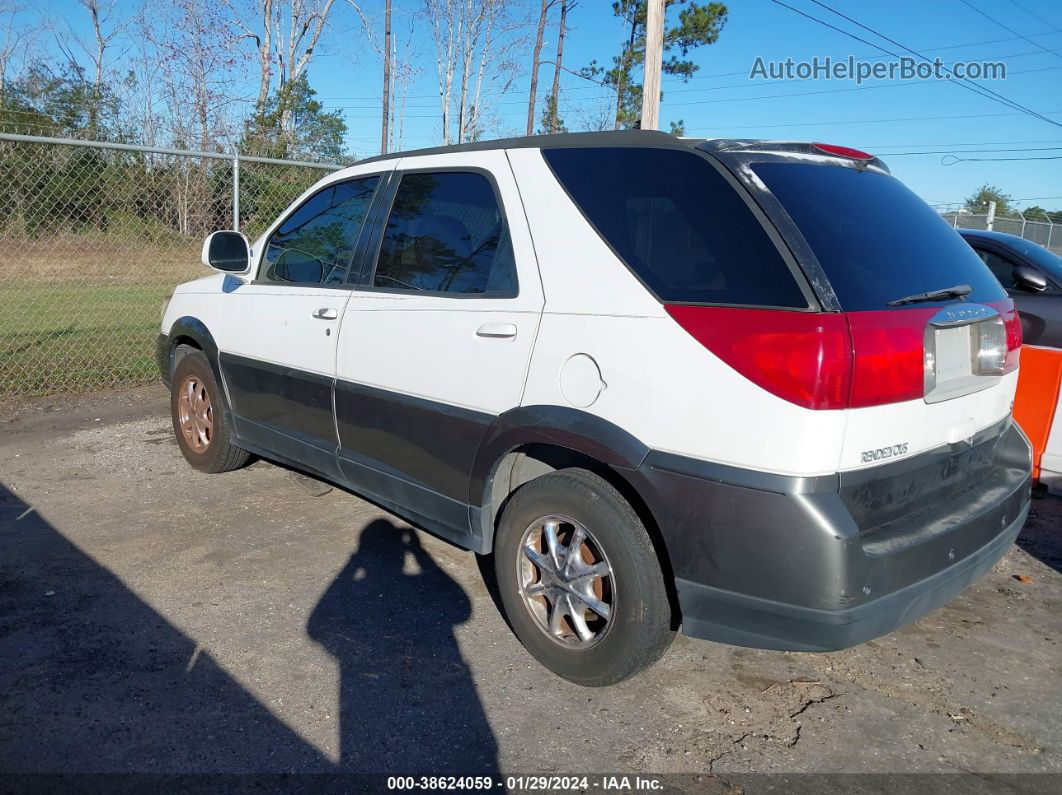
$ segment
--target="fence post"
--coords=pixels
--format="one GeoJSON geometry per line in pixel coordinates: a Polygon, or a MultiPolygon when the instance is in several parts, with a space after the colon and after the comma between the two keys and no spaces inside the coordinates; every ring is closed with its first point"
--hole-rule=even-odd
{"type": "Polygon", "coordinates": [[[233,230],[238,232],[240,227],[240,210],[239,199],[240,187],[239,170],[240,164],[239,153],[236,152],[233,159],[233,199],[232,203],[233,211],[233,230]]]}

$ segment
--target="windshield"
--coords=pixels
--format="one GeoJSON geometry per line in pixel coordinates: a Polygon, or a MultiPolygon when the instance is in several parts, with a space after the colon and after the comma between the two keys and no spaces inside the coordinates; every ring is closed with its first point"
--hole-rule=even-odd
{"type": "MultiPolygon", "coordinates": [[[[988,268],[955,231],[926,204],[898,180],[882,173],[845,167],[793,162],[753,163],[753,169],[786,210],[814,252],[845,311],[859,311],[904,308],[889,303],[906,297],[967,284],[971,289],[965,300],[980,302],[1003,300],[1006,295],[988,268]]],[[[953,297],[944,297],[929,304],[958,300],[953,297]]]]}

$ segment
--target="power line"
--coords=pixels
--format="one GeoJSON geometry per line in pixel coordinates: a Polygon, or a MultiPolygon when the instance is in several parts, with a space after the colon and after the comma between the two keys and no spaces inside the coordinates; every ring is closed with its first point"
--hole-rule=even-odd
{"type": "MultiPolygon", "coordinates": [[[[1035,111],[969,79],[957,79],[954,83],[982,96],[986,96],[1008,106],[1022,111],[1055,126],[1062,127],[1062,123],[1049,119],[1035,111]]],[[[885,40],[928,63],[933,63],[926,56],[888,37],[818,0],[810,0],[815,4],[821,7],[878,37],[885,40]]],[[[955,74],[948,68],[944,67],[946,73],[957,78],[955,74]]],[[[854,35],[844,31],[840,31],[850,36],[854,35]]],[[[777,3],[781,0],[771,0],[777,3]]]]}
{"type": "MultiPolygon", "coordinates": [[[[1002,43],[1020,40],[1020,36],[1009,37],[936,47],[936,46],[924,48],[929,52],[939,52],[970,47],[1002,43]]],[[[744,75],[748,76],[748,70],[723,73],[715,73],[702,75],[696,74],[689,78],[690,81],[720,77],[728,77],[744,75]]],[[[861,60],[878,60],[889,56],[896,57],[895,55],[886,51],[885,55],[874,53],[853,56],[861,60]]],[[[1034,37],[1053,35],[1049,32],[1029,34],[1034,37]]],[[[665,79],[686,81],[680,77],[665,77],[665,79]]],[[[881,53],[881,48],[876,45],[867,43],[881,53]]],[[[1003,57],[1018,57],[1017,54],[1003,57]]]]}
{"type": "MultiPolygon", "coordinates": [[[[1017,0],[1010,0],[1010,2],[1021,10],[1039,20],[1049,27],[1054,32],[1062,32],[1059,28],[1049,21],[1016,1],[1017,0]]],[[[1046,34],[1031,34],[1034,35],[1048,35],[1046,34]]]]}
{"type": "MultiPolygon", "coordinates": [[[[830,125],[841,125],[928,121],[970,119],[977,119],[1026,115],[1022,113],[999,113],[995,114],[980,114],[929,116],[902,117],[882,119],[844,120],[823,121],[771,124],[749,124],[715,127],[710,129],[720,130],[747,129],[752,126],[762,129],[830,125]]],[[[1053,114],[1062,113],[1062,109],[1057,111],[1045,111],[1044,114],[1053,114]]],[[[703,130],[708,128],[697,128],[703,130]]]]}
{"type": "MultiPolygon", "coordinates": [[[[1045,200],[1053,200],[1062,199],[1062,196],[1043,196],[1041,197],[1033,197],[1011,198],[1010,197],[1009,202],[1019,202],[1045,200]]],[[[960,204],[964,204],[966,200],[957,200],[959,201],[943,202],[935,202],[932,206],[940,206],[960,204]]]]}
{"type": "MultiPolygon", "coordinates": [[[[925,48],[929,52],[940,52],[956,49],[1022,40],[1020,35],[1002,38],[925,48]]],[[[680,81],[684,84],[694,80],[713,79],[723,77],[748,76],[750,70],[746,70],[722,73],[696,74],[687,80],[681,77],[670,77],[665,75],[664,80],[680,81]]],[[[317,95],[316,99],[323,101],[345,100],[350,101],[381,101],[380,96],[325,96],[317,95]]],[[[731,88],[746,87],[746,83],[704,88],[667,89],[667,93],[710,91],[731,88]]],[[[521,88],[483,94],[485,98],[513,95],[525,96],[526,90],[521,88]]],[[[884,55],[880,54],[869,54],[854,56],[857,60],[876,60],[888,57],[898,57],[894,54],[886,51],[884,55]]],[[[564,88],[564,92],[592,90],[602,90],[602,85],[578,85],[564,88]]],[[[1041,54],[1041,49],[998,56],[1002,59],[1010,59],[1041,54]]],[[[438,93],[417,95],[407,95],[406,99],[439,99],[438,93]]],[[[794,79],[771,82],[777,84],[799,81],[794,79]]],[[[1050,33],[1030,34],[1036,36],[1053,35],[1050,33]]],[[[252,104],[254,99],[249,99],[245,101],[252,104]]],[[[765,82],[753,86],[767,85],[765,82]]],[[[609,88],[608,95],[613,93],[609,88]]]]}
{"type": "Polygon", "coordinates": [[[1032,40],[1001,22],[975,6],[966,0],[960,0],[961,3],[998,26],[1045,51],[1055,55],[1062,59],[1062,54],[1057,53],[1032,40]]]}
{"type": "MultiPolygon", "coordinates": [[[[958,154],[971,153],[975,154],[986,153],[1032,152],[1043,151],[1057,151],[1062,150],[1062,147],[1037,147],[1035,148],[982,149],[980,150],[975,149],[963,150],[957,153],[958,154]]],[[[882,153],[884,155],[889,157],[913,155],[948,154],[956,154],[954,150],[950,149],[922,151],[892,152],[882,153]]]]}
{"type": "Polygon", "coordinates": [[[1030,157],[1014,157],[992,158],[960,158],[953,154],[949,154],[941,159],[941,165],[948,166],[961,162],[1003,162],[1026,161],[1062,160],[1062,155],[1054,156],[1030,157]],[[947,158],[951,158],[950,162],[947,158]]]}
{"type": "MultiPolygon", "coordinates": [[[[1028,115],[1034,116],[1056,126],[1062,127],[1062,123],[1047,118],[1041,114],[1023,106],[975,83],[958,80],[954,83],[981,96],[991,99],[1028,115]]],[[[873,44],[854,34],[778,0],[771,1],[809,19],[832,29],[844,35],[872,46],[897,58],[902,57],[879,45],[873,44]]],[[[924,61],[932,63],[925,56],[898,43],[816,0],[811,1],[877,36],[890,42],[916,55],[924,61]]],[[[946,70],[949,74],[953,74],[950,70],[946,70]]]]}
{"type": "MultiPolygon", "coordinates": [[[[744,97],[707,100],[697,100],[689,102],[667,103],[667,107],[678,107],[691,105],[710,104],[730,102],[758,101],[768,99],[808,96],[835,93],[842,93],[909,86],[931,85],[938,81],[930,80],[905,81],[880,85],[861,86],[846,88],[823,89],[814,91],[780,94],[768,95],[757,97],[744,97]]],[[[1012,74],[1025,74],[1046,71],[1054,71],[1062,69],[1062,67],[1043,67],[1038,69],[1022,70],[1012,74]]]]}
{"type": "MultiPolygon", "coordinates": [[[[810,14],[778,0],[771,0],[771,2],[786,8],[810,20],[829,28],[846,36],[875,48],[899,60],[902,56],[885,48],[871,42],[855,34],[845,30],[810,14]]],[[[1001,100],[1010,107],[1028,112],[1032,112],[1027,109],[1022,108],[1017,104],[1003,98],[1001,100]]],[[[988,94],[971,87],[960,83],[971,90],[984,96],[988,97],[988,94]]],[[[859,26],[884,39],[885,37],[866,27],[859,24],[859,26]]],[[[847,19],[851,19],[839,13],[825,6],[822,7],[847,19]]],[[[918,55],[924,60],[929,61],[924,56],[918,55]]],[[[818,0],[812,0],[813,3],[818,0]]]]}
{"type": "MultiPolygon", "coordinates": [[[[716,99],[700,99],[683,102],[673,102],[665,100],[665,107],[672,108],[709,104],[751,102],[782,98],[801,97],[826,94],[843,93],[902,87],[930,85],[938,81],[931,79],[923,79],[890,83],[879,85],[866,85],[853,87],[820,89],[812,91],[773,94],[753,97],[735,97],[716,99]]],[[[357,110],[375,110],[375,105],[329,105],[328,109],[357,110]]],[[[1015,75],[1062,70],[1062,66],[1015,71],[1010,74],[1015,75]]],[[[494,102],[492,106],[513,105],[526,106],[526,100],[494,102]]],[[[405,106],[415,110],[420,109],[437,108],[432,104],[415,104],[405,106]]],[[[575,104],[597,98],[580,97],[568,101],[568,104],[575,104]]],[[[777,83],[808,82],[801,80],[777,81],[777,83]]],[[[767,83],[760,86],[774,85],[767,83]]]]}
{"type": "Polygon", "coordinates": [[[888,148],[916,147],[931,146],[944,146],[953,148],[959,146],[1000,145],[1062,143],[1062,140],[1027,140],[1025,141],[1002,141],[980,142],[942,142],[891,144],[861,144],[868,149],[878,150],[888,148]]]}

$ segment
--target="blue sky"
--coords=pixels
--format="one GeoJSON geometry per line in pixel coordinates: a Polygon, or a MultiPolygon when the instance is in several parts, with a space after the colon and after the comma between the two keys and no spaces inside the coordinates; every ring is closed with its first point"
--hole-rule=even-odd
{"type": "MultiPolygon", "coordinates": [[[[1062,159],[941,163],[948,152],[967,158],[1022,158],[1062,156],[1062,128],[985,98],[945,80],[915,82],[812,80],[784,82],[751,81],[748,75],[757,55],[769,60],[860,57],[879,58],[884,54],[768,0],[735,0],[729,3],[729,19],[718,42],[692,53],[699,70],[690,82],[665,78],[661,122],[683,119],[688,135],[816,140],[853,146],[881,155],[895,173],[931,203],[958,202],[984,182],[995,184],[1025,204],[1062,208],[1062,159]],[[1044,151],[976,152],[968,150],[1039,149],[1044,151]]],[[[889,3],[831,0],[827,4],[904,45],[949,64],[957,60],[1000,60],[1007,64],[1008,78],[983,83],[1011,100],[1062,123],[1062,7],[1056,0],[968,0],[1011,31],[980,15],[960,0],[894,0],[889,3]]],[[[348,123],[350,147],[360,155],[374,154],[379,138],[380,63],[364,40],[352,11],[337,0],[334,27],[310,66],[310,81],[327,108],[341,109],[348,123]]],[[[595,59],[605,64],[617,50],[623,34],[607,0],[582,0],[570,16],[564,63],[575,70],[595,59]]],[[[414,31],[420,72],[407,101],[404,149],[439,143],[438,100],[429,31],[421,16],[414,31]]],[[[570,126],[577,126],[579,112],[590,112],[608,102],[608,91],[566,73],[562,81],[562,115],[570,126]]],[[[527,72],[505,95],[494,97],[502,133],[521,134],[526,119],[527,72]]],[[[808,0],[784,0],[790,5],[896,52],[897,48],[808,0]]],[[[406,31],[405,7],[419,7],[419,0],[396,0],[396,30],[406,31]]],[[[548,29],[543,57],[551,60],[556,31],[548,29]]],[[[552,67],[542,67],[540,97],[552,80],[552,67]]],[[[60,14],[73,6],[73,0],[52,0],[52,9],[60,14]]],[[[362,3],[371,14],[381,3],[376,0],[362,3]]]]}

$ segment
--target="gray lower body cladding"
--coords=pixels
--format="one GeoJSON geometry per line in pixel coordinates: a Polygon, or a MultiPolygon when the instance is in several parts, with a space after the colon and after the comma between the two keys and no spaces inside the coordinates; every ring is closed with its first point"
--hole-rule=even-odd
{"type": "MultiPolygon", "coordinates": [[[[795,650],[825,650],[846,647],[892,630],[949,599],[993,564],[1013,541],[1028,511],[1031,468],[1030,444],[1009,418],[963,442],[864,470],[817,477],[788,477],[740,469],[654,451],[590,415],[544,407],[521,409],[514,428],[501,419],[227,355],[219,374],[232,396],[238,443],[250,451],[307,469],[367,496],[462,546],[488,553],[491,539],[484,505],[464,496],[484,493],[485,476],[498,456],[525,442],[561,444],[609,462],[646,503],[662,535],[686,634],[742,645],[795,650]]],[[[169,374],[171,353],[168,336],[160,335],[156,352],[164,381],[169,374]]],[[[214,364],[218,356],[202,341],[214,364]]]]}
{"type": "Polygon", "coordinates": [[[989,569],[1005,553],[1023,525],[1029,509],[1031,477],[1030,446],[1021,431],[1009,419],[969,440],[868,470],[819,478],[787,478],[715,466],[652,452],[638,471],[639,490],[648,495],[672,563],[685,635],[746,646],[821,652],[848,647],[881,635],[910,622],[950,599],[989,569]]]}
{"type": "Polygon", "coordinates": [[[155,358],[160,374],[161,379],[168,389],[171,385],[169,334],[161,333],[156,338],[155,358]]]}

